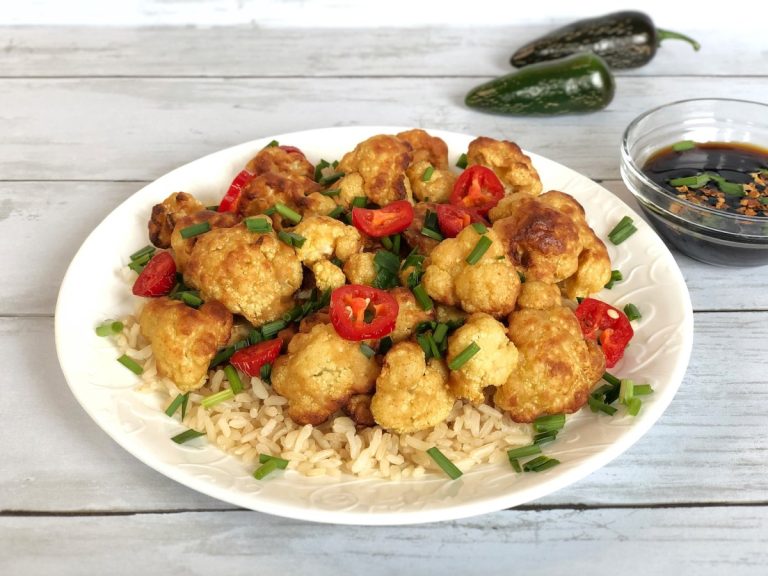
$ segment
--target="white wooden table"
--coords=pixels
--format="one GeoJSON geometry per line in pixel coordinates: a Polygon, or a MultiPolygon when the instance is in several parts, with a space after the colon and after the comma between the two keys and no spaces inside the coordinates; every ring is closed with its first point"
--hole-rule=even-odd
{"type": "Polygon", "coordinates": [[[460,521],[409,527],[367,528],[320,526],[236,509],[172,482],[127,454],[93,423],[71,395],[58,366],[53,339],[53,306],[65,268],[85,236],[109,211],[144,184],[178,165],[236,143],[276,133],[320,127],[373,124],[406,125],[504,137],[588,175],[632,204],[619,175],[618,142],[625,125],[642,110],[670,101],[702,95],[767,100],[768,72],[765,42],[713,24],[709,29],[685,29],[705,44],[696,55],[684,44],[668,44],[648,67],[619,74],[616,100],[599,114],[540,119],[510,118],[475,113],[462,106],[463,94],[477,83],[507,72],[507,57],[516,46],[544,31],[544,27],[376,29],[14,28],[0,28],[0,256],[4,277],[0,285],[0,364],[5,368],[0,405],[0,575],[50,574],[344,574],[362,570],[369,575],[431,573],[660,574],[735,575],[768,573],[768,383],[765,349],[768,334],[768,267],[748,270],[712,268],[677,254],[695,309],[694,351],[683,385],[667,412],[642,440],[609,465],[571,487],[520,508],[460,521]]]}

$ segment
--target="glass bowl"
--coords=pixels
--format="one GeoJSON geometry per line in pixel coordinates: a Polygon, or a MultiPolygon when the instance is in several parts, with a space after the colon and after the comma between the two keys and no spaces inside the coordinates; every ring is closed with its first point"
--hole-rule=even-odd
{"type": "Polygon", "coordinates": [[[642,170],[645,163],[654,153],[677,142],[688,140],[700,143],[711,142],[729,142],[750,144],[764,149],[768,148],[768,105],[756,102],[728,99],[692,99],[668,104],[645,112],[630,123],[624,134],[621,146],[621,176],[651,222],[667,243],[688,256],[707,263],[724,266],[756,266],[768,264],[768,216],[747,216],[679,199],[650,179],[642,170]]]}

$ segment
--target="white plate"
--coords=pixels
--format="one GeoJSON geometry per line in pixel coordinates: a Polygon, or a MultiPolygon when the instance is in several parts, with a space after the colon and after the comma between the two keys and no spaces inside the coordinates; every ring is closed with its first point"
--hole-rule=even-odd
{"type": "MultiPolygon", "coordinates": [[[[117,208],[91,233],[72,261],[62,284],[57,304],[55,329],[58,355],[65,376],[75,396],[92,419],[118,443],[143,462],[176,481],[215,498],[250,509],[298,519],[347,524],[404,524],[460,518],[519,505],[561,489],[608,463],[638,440],[654,423],[670,403],[683,378],[691,351],[693,324],[690,299],[682,276],[670,252],[643,219],[608,191],[582,175],[538,155],[530,154],[546,189],[558,189],[575,196],[584,206],[591,225],[602,239],[624,215],[632,216],[639,231],[618,247],[607,243],[614,269],[620,269],[626,278],[601,297],[619,307],[633,301],[644,315],[624,359],[611,372],[653,385],[656,393],[645,398],[640,416],[608,416],[584,410],[570,417],[558,440],[546,446],[545,454],[560,459],[562,464],[545,472],[515,474],[507,464],[478,466],[454,482],[439,474],[428,474],[426,478],[396,482],[376,479],[310,479],[289,471],[258,482],[241,462],[201,442],[179,446],[169,440],[182,429],[177,420],[164,416],[159,398],[133,390],[138,379],[115,361],[115,348],[93,332],[99,322],[133,310],[133,298],[118,272],[127,262],[129,253],[147,244],[146,224],[151,207],[173,191],[186,190],[205,202],[216,203],[243,165],[272,139],[301,148],[313,164],[322,158],[334,160],[372,134],[401,132],[396,127],[352,127],[308,131],[265,138],[217,152],[172,171],[134,194],[117,208]]],[[[466,148],[472,136],[429,130],[447,142],[453,163],[466,148]]]]}

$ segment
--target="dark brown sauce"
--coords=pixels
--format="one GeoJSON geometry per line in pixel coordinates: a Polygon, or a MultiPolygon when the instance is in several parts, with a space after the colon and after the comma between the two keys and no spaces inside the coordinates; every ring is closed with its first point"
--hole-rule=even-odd
{"type": "Polygon", "coordinates": [[[672,145],[654,153],[643,166],[643,172],[673,196],[699,204],[704,204],[717,209],[752,216],[768,216],[768,149],[744,143],[706,142],[708,143],[694,143],[693,147],[686,150],[676,151],[672,145]],[[681,178],[693,177],[704,174],[714,174],[730,183],[743,185],[743,193],[728,193],[724,193],[714,180],[698,188],[671,185],[670,181],[681,178]]]}

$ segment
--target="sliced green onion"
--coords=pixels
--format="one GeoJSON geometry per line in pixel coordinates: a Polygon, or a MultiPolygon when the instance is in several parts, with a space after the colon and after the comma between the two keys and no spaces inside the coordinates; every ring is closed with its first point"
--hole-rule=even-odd
{"type": "Polygon", "coordinates": [[[424,227],[431,230],[436,231],[440,231],[439,224],[439,220],[435,211],[427,210],[424,219],[424,227]]]}
{"type": "Polygon", "coordinates": [[[302,217],[300,214],[284,204],[280,203],[276,203],[275,206],[276,212],[284,218],[296,224],[301,223],[302,217]]]}
{"type": "Polygon", "coordinates": [[[205,221],[184,228],[180,230],[180,234],[182,238],[187,239],[207,232],[211,230],[210,222],[205,221]]]}
{"type": "Polygon", "coordinates": [[[447,335],[448,329],[448,325],[444,323],[438,323],[434,331],[434,339],[438,344],[442,343],[445,339],[447,335]]]}
{"type": "Polygon", "coordinates": [[[130,255],[130,260],[133,261],[137,260],[148,255],[150,256],[155,253],[156,248],[152,245],[148,245],[130,255]]]}
{"type": "Polygon", "coordinates": [[[616,408],[591,395],[587,399],[589,405],[593,412],[601,411],[609,415],[615,414],[617,410],[616,408]]]}
{"type": "Polygon", "coordinates": [[[466,153],[462,153],[458,159],[455,165],[461,169],[465,169],[468,165],[468,161],[466,153]]]}
{"type": "Polygon", "coordinates": [[[268,143],[265,147],[266,148],[279,146],[279,142],[276,140],[272,140],[272,141],[268,143]]]}
{"type": "Polygon", "coordinates": [[[633,397],[629,402],[627,406],[627,410],[628,414],[632,416],[636,416],[639,412],[642,406],[642,402],[640,398],[633,397]]]}
{"type": "Polygon", "coordinates": [[[380,340],[379,344],[378,349],[379,354],[384,355],[391,349],[393,345],[393,341],[390,336],[386,336],[380,340]]]}
{"type": "Polygon", "coordinates": [[[642,318],[641,314],[637,307],[634,304],[630,303],[625,306],[623,310],[627,317],[631,321],[638,320],[642,318]]]}
{"type": "Polygon", "coordinates": [[[327,176],[321,176],[318,182],[322,185],[326,185],[331,184],[342,178],[346,174],[343,172],[335,172],[327,176]]]}
{"type": "Polygon", "coordinates": [[[182,444],[188,441],[205,435],[205,432],[201,432],[191,429],[189,429],[171,438],[172,441],[178,444],[182,444]]]}
{"type": "Polygon", "coordinates": [[[222,402],[230,400],[234,398],[234,392],[231,388],[227,388],[209,396],[205,397],[201,402],[202,407],[208,409],[222,402]]]}
{"type": "Polygon", "coordinates": [[[224,368],[225,375],[230,384],[230,388],[235,395],[240,393],[243,389],[243,385],[238,373],[235,367],[230,364],[224,368]]]}
{"type": "Polygon", "coordinates": [[[420,233],[424,236],[431,238],[438,241],[442,241],[444,239],[443,235],[436,231],[426,227],[422,227],[420,233]]]}
{"type": "Polygon", "coordinates": [[[253,477],[258,480],[261,480],[274,471],[279,468],[278,461],[274,459],[269,459],[264,463],[259,466],[253,473],[253,477]]]}
{"type": "Polygon", "coordinates": [[[710,173],[706,173],[711,179],[715,181],[720,190],[727,195],[732,196],[744,196],[745,194],[744,188],[742,184],[729,181],[717,174],[710,173]]]}
{"type": "Polygon", "coordinates": [[[185,398],[188,397],[188,394],[183,394],[179,393],[170,404],[165,411],[167,416],[172,417],[179,408],[183,403],[185,398]]]}
{"type": "Polygon", "coordinates": [[[439,350],[436,342],[431,332],[427,332],[424,336],[426,337],[432,357],[440,359],[442,356],[439,350]]]}
{"type": "Polygon", "coordinates": [[[268,363],[263,365],[260,370],[260,379],[264,382],[269,383],[271,378],[271,374],[272,368],[271,364],[268,363]]]}
{"type": "Polygon", "coordinates": [[[385,236],[380,239],[380,240],[382,244],[388,251],[392,251],[393,246],[393,242],[389,236],[385,236]]]}
{"type": "Polygon", "coordinates": [[[185,418],[188,405],[189,397],[189,393],[184,393],[183,398],[181,406],[181,420],[183,421],[185,418]]]}
{"type": "Polygon", "coordinates": [[[278,232],[278,238],[287,245],[292,246],[297,248],[301,248],[305,242],[306,238],[296,233],[288,232],[282,230],[278,232]]]}
{"type": "Polygon", "coordinates": [[[274,205],[262,211],[262,214],[270,216],[276,213],[276,208],[274,205]]]}
{"type": "Polygon", "coordinates": [[[614,386],[619,386],[620,384],[620,379],[607,372],[604,372],[602,379],[614,386]]]}
{"type": "Polygon", "coordinates": [[[361,343],[359,347],[362,354],[366,356],[366,357],[370,359],[371,358],[376,354],[375,350],[365,343],[361,343]]]}
{"type": "Polygon", "coordinates": [[[622,281],[623,277],[621,271],[617,270],[611,270],[611,276],[609,282],[605,286],[606,289],[611,289],[615,282],[622,281]]]}
{"type": "Polygon", "coordinates": [[[425,359],[428,360],[432,357],[432,351],[430,346],[429,341],[426,336],[426,334],[418,334],[416,337],[417,342],[422,349],[425,355],[425,359]]]}
{"type": "Polygon", "coordinates": [[[264,339],[269,339],[285,328],[288,323],[281,319],[266,323],[261,327],[261,331],[264,339]]]}
{"type": "Polygon", "coordinates": [[[559,430],[550,430],[533,435],[533,443],[538,445],[550,442],[555,440],[558,434],[559,430]]]}
{"type": "Polygon", "coordinates": [[[115,335],[123,331],[124,326],[122,322],[118,321],[111,321],[102,324],[96,327],[95,332],[99,337],[105,337],[115,335]]]}
{"type": "Polygon", "coordinates": [[[334,197],[340,195],[341,191],[342,190],[337,188],[335,189],[331,189],[325,190],[320,192],[322,195],[330,197],[334,197]]]}
{"type": "Polygon", "coordinates": [[[431,179],[434,172],[434,167],[431,165],[426,168],[421,178],[422,182],[429,182],[431,179]]]}
{"type": "Polygon", "coordinates": [[[259,343],[264,339],[259,329],[254,329],[248,334],[247,341],[248,345],[253,345],[259,343]]]}
{"type": "Polygon", "coordinates": [[[258,217],[254,217],[250,218],[246,218],[245,221],[246,227],[248,231],[256,233],[266,233],[272,231],[272,225],[270,221],[266,218],[258,217]]]}
{"type": "Polygon", "coordinates": [[[565,414],[557,414],[541,416],[535,419],[533,423],[534,429],[537,432],[545,432],[555,430],[561,430],[565,424],[565,414]]]}
{"type": "Polygon", "coordinates": [[[315,168],[314,180],[318,182],[321,178],[324,169],[330,167],[331,165],[330,163],[323,159],[322,158],[315,168]]]}
{"type": "Polygon", "coordinates": [[[487,231],[487,227],[483,224],[480,222],[476,222],[471,224],[472,228],[474,228],[477,233],[481,235],[486,233],[487,231]]]}
{"type": "Polygon", "coordinates": [[[634,381],[629,379],[623,379],[621,382],[619,396],[619,401],[623,404],[627,404],[632,399],[633,395],[634,381]]]}
{"type": "Polygon", "coordinates": [[[637,229],[632,222],[632,219],[628,217],[624,217],[608,235],[609,240],[616,246],[624,241],[637,231],[637,229]]]}
{"type": "Polygon", "coordinates": [[[702,173],[694,176],[681,177],[668,180],[668,184],[673,187],[678,187],[685,186],[689,188],[696,189],[700,188],[708,184],[712,177],[706,173],[702,173]]]}
{"type": "Polygon", "coordinates": [[[422,284],[417,284],[412,290],[413,294],[422,310],[427,311],[432,310],[434,306],[433,302],[427,293],[426,290],[422,284]]]}
{"type": "Polygon", "coordinates": [[[537,467],[546,463],[550,458],[544,455],[541,455],[527,462],[523,466],[524,471],[533,471],[537,467]]]}
{"type": "Polygon", "coordinates": [[[476,264],[481,258],[492,244],[492,240],[486,236],[481,236],[474,248],[466,258],[466,262],[471,265],[476,264]]]}
{"type": "Polygon", "coordinates": [[[648,384],[636,384],[633,390],[634,396],[648,395],[654,392],[652,387],[648,384]]]}
{"type": "Polygon", "coordinates": [[[507,453],[509,460],[515,459],[541,454],[542,451],[540,445],[536,444],[529,445],[517,448],[508,450],[507,453]]]}
{"type": "Polygon", "coordinates": [[[541,472],[560,464],[559,460],[552,458],[548,458],[545,462],[541,463],[534,467],[532,467],[528,470],[535,472],[541,472]]]}
{"type": "Polygon", "coordinates": [[[427,450],[427,453],[449,477],[454,480],[458,478],[462,475],[462,471],[458,468],[436,447],[433,447],[427,450]]]}
{"type": "Polygon", "coordinates": [[[209,369],[213,369],[220,364],[228,360],[233,355],[236,350],[233,344],[224,348],[218,351],[209,364],[209,369]]]}
{"type": "Polygon", "coordinates": [[[116,360],[124,366],[137,375],[141,375],[143,372],[142,366],[138,364],[135,360],[124,354],[116,360]]]}
{"type": "Polygon", "coordinates": [[[475,355],[480,351],[479,345],[473,341],[461,352],[448,363],[448,367],[454,371],[458,370],[475,355]]]}
{"type": "Polygon", "coordinates": [[[672,145],[672,149],[679,152],[692,149],[696,147],[695,141],[689,140],[683,140],[685,141],[680,141],[672,145]]]}
{"type": "Polygon", "coordinates": [[[366,205],[368,200],[366,196],[355,196],[351,202],[351,206],[353,207],[364,208],[366,205]]]}
{"type": "Polygon", "coordinates": [[[285,459],[279,457],[261,453],[259,455],[259,463],[263,464],[271,460],[276,461],[277,464],[277,468],[282,469],[286,469],[289,463],[289,461],[285,459]]]}
{"type": "Polygon", "coordinates": [[[186,304],[191,307],[196,308],[202,305],[204,302],[198,295],[193,292],[186,291],[178,294],[179,298],[186,304]]]}
{"type": "Polygon", "coordinates": [[[338,219],[344,212],[344,207],[340,205],[338,205],[327,215],[333,218],[338,219]]]}
{"type": "Polygon", "coordinates": [[[511,465],[515,472],[520,473],[523,471],[521,466],[518,460],[513,458],[509,459],[511,465]]]}

